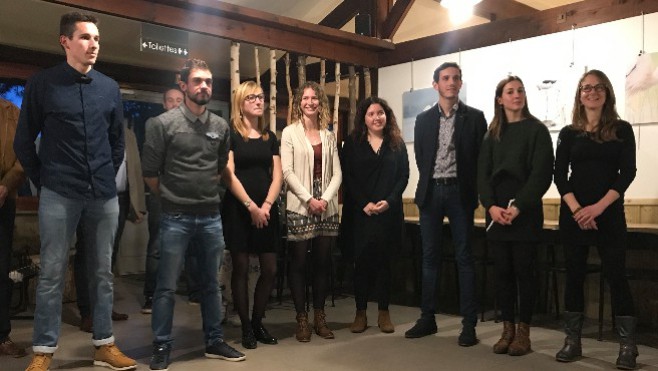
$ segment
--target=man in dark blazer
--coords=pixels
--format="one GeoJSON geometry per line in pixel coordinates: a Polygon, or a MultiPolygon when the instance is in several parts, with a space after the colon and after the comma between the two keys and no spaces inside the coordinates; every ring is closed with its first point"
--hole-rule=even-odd
{"type": "Polygon", "coordinates": [[[412,328],[405,333],[406,338],[417,338],[437,333],[437,328],[434,316],[436,312],[437,288],[442,242],[441,235],[444,216],[449,219],[458,270],[460,290],[460,311],[463,316],[462,331],[457,342],[462,346],[472,346],[478,343],[475,331],[477,320],[477,305],[475,297],[475,274],[471,243],[474,213],[478,203],[476,183],[478,154],[487,126],[483,113],[459,101],[459,94],[462,84],[462,74],[458,63],[448,62],[441,65],[434,71],[433,86],[439,95],[438,103],[417,116],[414,130],[415,138],[414,149],[419,175],[415,201],[420,211],[420,225],[423,251],[421,317],[412,328]]]}

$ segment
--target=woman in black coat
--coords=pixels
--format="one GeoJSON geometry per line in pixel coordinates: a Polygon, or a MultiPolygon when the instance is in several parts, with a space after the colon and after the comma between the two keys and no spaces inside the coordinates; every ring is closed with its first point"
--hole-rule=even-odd
{"type": "Polygon", "coordinates": [[[404,219],[402,207],[402,194],[408,182],[409,170],[407,151],[394,115],[387,102],[380,98],[371,97],[362,101],[357,109],[355,127],[346,140],[342,151],[341,166],[343,170],[346,212],[343,219],[343,230],[349,230],[350,241],[343,242],[353,246],[355,263],[354,274],[355,296],[357,313],[350,330],[355,333],[363,332],[367,327],[366,311],[369,289],[374,280],[379,308],[378,325],[383,333],[394,333],[394,326],[391,322],[388,309],[391,279],[390,256],[392,249],[400,244],[404,219]]]}

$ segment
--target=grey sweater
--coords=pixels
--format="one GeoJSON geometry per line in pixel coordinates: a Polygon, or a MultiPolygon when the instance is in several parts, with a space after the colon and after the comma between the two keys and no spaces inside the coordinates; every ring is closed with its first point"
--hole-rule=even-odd
{"type": "Polygon", "coordinates": [[[159,189],[161,193],[163,212],[204,213],[216,212],[219,208],[220,198],[218,190],[220,175],[227,163],[229,147],[229,127],[225,120],[207,110],[199,118],[191,112],[183,103],[178,107],[149,120],[146,126],[146,137],[143,149],[142,164],[144,177],[159,177],[159,189]]]}

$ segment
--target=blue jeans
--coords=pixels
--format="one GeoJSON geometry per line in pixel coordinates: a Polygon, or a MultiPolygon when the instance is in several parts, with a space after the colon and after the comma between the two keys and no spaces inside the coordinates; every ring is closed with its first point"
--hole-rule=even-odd
{"type": "Polygon", "coordinates": [[[458,270],[458,274],[460,298],[460,313],[464,318],[462,323],[473,325],[477,324],[477,306],[475,294],[475,272],[471,241],[473,226],[474,211],[464,207],[460,196],[459,185],[439,185],[433,184],[430,189],[430,194],[427,201],[420,210],[420,225],[423,255],[422,262],[422,285],[421,314],[422,318],[434,320],[434,315],[437,310],[437,285],[441,264],[440,260],[443,246],[442,236],[443,220],[446,215],[449,219],[458,270]]]}
{"type": "Polygon", "coordinates": [[[145,298],[152,298],[154,294],[160,254],[159,255],[160,241],[159,236],[161,213],[161,203],[160,196],[151,193],[146,198],[148,214],[148,224],[149,238],[147,246],[147,253],[145,267],[145,281],[143,294],[145,298]]]}
{"type": "Polygon", "coordinates": [[[153,300],[152,325],[155,344],[172,343],[172,328],[175,299],[176,284],[185,260],[186,251],[190,243],[194,244],[198,266],[201,294],[200,299],[203,329],[206,347],[224,340],[221,325],[221,294],[217,278],[224,248],[224,243],[221,217],[219,213],[211,215],[198,215],[163,212],[161,220],[160,233],[160,254],[155,293],[153,300]]]}
{"type": "Polygon", "coordinates": [[[111,271],[112,250],[119,212],[117,197],[106,200],[88,199],[80,200],[66,198],[42,186],[39,204],[39,223],[41,243],[40,258],[40,274],[36,294],[36,305],[34,323],[33,352],[53,353],[57,348],[61,324],[62,299],[65,275],[68,264],[72,238],[80,221],[84,230],[86,257],[88,276],[88,287],[93,310],[93,345],[98,346],[113,343],[111,312],[113,303],[113,275],[111,271]]]}

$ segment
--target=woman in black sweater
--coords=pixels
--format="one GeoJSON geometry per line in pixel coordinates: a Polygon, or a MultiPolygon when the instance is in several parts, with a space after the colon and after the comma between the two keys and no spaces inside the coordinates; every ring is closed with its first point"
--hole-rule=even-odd
{"type": "Polygon", "coordinates": [[[504,325],[502,337],[492,348],[498,354],[523,355],[530,351],[529,326],[531,322],[536,289],[534,264],[537,246],[543,225],[542,197],[551,185],[553,157],[552,142],[547,128],[529,112],[523,82],[517,76],[508,76],[497,85],[495,95],[495,115],[483,142],[478,161],[478,188],[481,202],[487,212],[487,241],[493,253],[496,276],[496,294],[504,325]],[[515,305],[518,287],[519,325],[515,328],[515,305]]]}
{"type": "Polygon", "coordinates": [[[356,317],[349,329],[355,333],[363,332],[367,327],[366,311],[370,282],[375,281],[379,309],[378,324],[382,332],[389,333],[395,332],[388,310],[391,277],[390,264],[390,254],[392,249],[400,244],[404,220],[402,206],[402,194],[408,182],[409,170],[407,151],[394,115],[387,102],[380,98],[371,97],[362,101],[357,109],[355,127],[351,134],[345,141],[342,153],[341,166],[343,170],[345,198],[344,203],[343,231],[352,231],[345,234],[349,239],[345,244],[353,246],[355,262],[354,277],[356,308],[356,317]]]}
{"type": "Polygon", "coordinates": [[[604,277],[610,286],[612,309],[621,338],[619,356],[615,365],[622,369],[633,369],[636,365],[637,349],[634,339],[636,321],[633,301],[625,273],[625,256],[627,232],[624,210],[624,193],[636,176],[636,162],[635,139],[632,127],[629,123],[620,119],[615,106],[616,100],[612,86],[607,76],[599,70],[592,70],[585,73],[579,81],[575,96],[572,124],[561,130],[556,153],[555,170],[555,182],[562,198],[559,225],[565,252],[566,267],[565,308],[565,327],[566,337],[564,346],[556,355],[557,361],[572,362],[582,355],[580,336],[583,323],[584,299],[583,288],[589,246],[596,245],[601,259],[604,277]]]}

